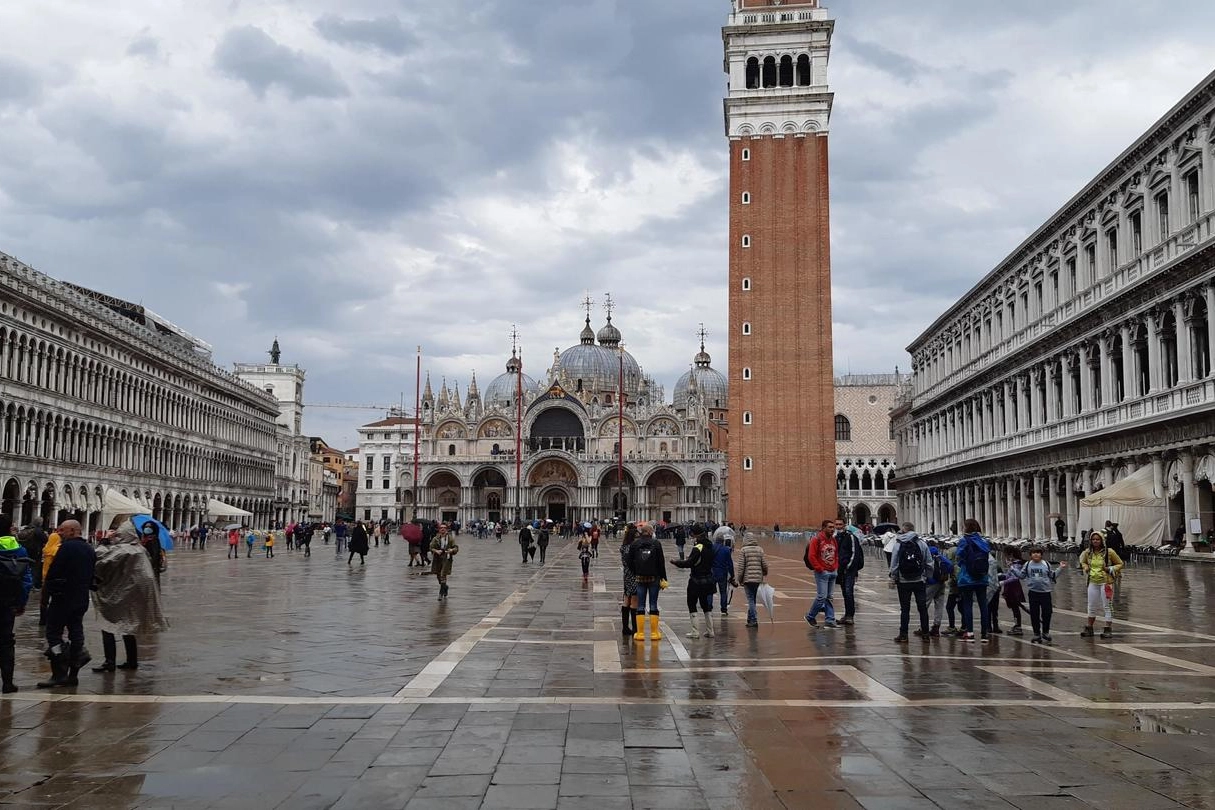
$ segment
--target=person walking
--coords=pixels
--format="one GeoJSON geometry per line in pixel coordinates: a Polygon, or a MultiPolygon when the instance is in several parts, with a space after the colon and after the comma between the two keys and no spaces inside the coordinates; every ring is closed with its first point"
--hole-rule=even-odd
{"type": "Polygon", "coordinates": [[[459,548],[453,537],[450,536],[448,526],[440,523],[436,536],[431,542],[430,548],[432,561],[432,572],[436,577],[439,584],[439,601],[447,601],[449,590],[447,582],[452,572],[454,557],[458,554],[459,548]]]}
{"type": "Polygon", "coordinates": [[[245,540],[247,547],[247,558],[251,558],[253,549],[257,539],[254,531],[250,528],[246,534],[245,540]]]}
{"type": "Polygon", "coordinates": [[[758,618],[756,608],[756,604],[759,587],[768,574],[768,564],[763,550],[754,536],[747,536],[744,540],[742,548],[738,577],[745,591],[748,605],[748,609],[746,627],[758,627],[758,618]]]}
{"type": "Polygon", "coordinates": [[[267,533],[264,543],[265,551],[265,555],[267,559],[274,557],[275,534],[271,531],[267,533]]]}
{"type": "Polygon", "coordinates": [[[1005,603],[1013,614],[1013,626],[1009,629],[1009,634],[1018,636],[1023,635],[1022,621],[1022,612],[1027,610],[1024,590],[1021,583],[1020,570],[1024,565],[1020,552],[1015,549],[1007,549],[1005,553],[1006,557],[1007,570],[1000,578],[1002,592],[1005,603]]]}
{"type": "Polygon", "coordinates": [[[590,539],[585,536],[581,536],[577,544],[578,555],[582,570],[582,577],[584,585],[587,583],[589,576],[589,568],[592,557],[590,539]]]}
{"type": "Polygon", "coordinates": [[[295,530],[296,544],[297,549],[303,548],[305,558],[310,558],[311,552],[311,543],[313,531],[310,525],[298,523],[295,530]]]}
{"type": "Polygon", "coordinates": [[[335,553],[339,558],[346,545],[349,529],[344,520],[339,519],[333,527],[333,535],[335,539],[335,544],[336,548],[335,553]]]}
{"type": "Polygon", "coordinates": [[[846,528],[843,520],[837,519],[832,526],[837,543],[838,555],[838,577],[844,605],[844,616],[839,623],[843,625],[853,625],[856,612],[855,585],[865,562],[864,551],[858,536],[846,528]]]}
{"type": "Polygon", "coordinates": [[[161,574],[166,568],[166,556],[159,537],[159,530],[155,522],[150,521],[145,523],[140,532],[140,542],[149,560],[154,576],[157,587],[160,587],[161,574]]]}
{"type": "Polygon", "coordinates": [[[638,597],[638,616],[646,616],[637,622],[634,640],[645,641],[647,624],[651,641],[662,640],[658,602],[659,592],[667,587],[667,573],[662,546],[655,538],[653,524],[643,522],[637,525],[637,537],[628,547],[627,564],[637,583],[638,597]]]}
{"type": "Polygon", "coordinates": [[[348,546],[349,550],[348,562],[348,566],[352,564],[353,558],[357,553],[360,557],[361,565],[365,565],[365,559],[366,555],[369,551],[369,540],[366,528],[361,521],[355,523],[351,535],[348,546]]]}
{"type": "Polygon", "coordinates": [[[838,546],[833,529],[833,520],[823,520],[821,529],[808,543],[804,556],[804,564],[814,572],[816,597],[805,619],[811,627],[818,627],[816,617],[820,611],[824,613],[826,619],[825,626],[830,629],[836,627],[834,607],[832,601],[832,590],[838,575],[838,546]]]}
{"type": "Polygon", "coordinates": [[[1048,644],[1052,641],[1050,633],[1053,610],[1053,589],[1059,573],[1066,569],[1066,562],[1061,562],[1057,568],[1052,568],[1049,563],[1043,560],[1043,548],[1035,547],[1030,549],[1030,560],[1017,570],[1016,575],[1024,582],[1028,592],[1028,607],[1033,635],[1031,642],[1048,644]]]}
{"type": "MultiPolygon", "coordinates": [[[[44,573],[44,589],[47,598],[46,617],[47,657],[51,663],[52,675],[50,679],[37,684],[38,689],[77,685],[79,669],[91,660],[84,643],[83,618],[88,609],[90,590],[94,584],[96,555],[94,550],[82,536],[79,522],[67,519],[57,528],[60,542],[44,573]],[[66,630],[68,643],[63,637],[66,630]]],[[[139,556],[146,561],[146,555],[139,549],[139,556]]]]}
{"type": "Polygon", "coordinates": [[[638,584],[632,572],[629,557],[631,551],[630,547],[637,535],[636,526],[631,523],[626,526],[619,552],[622,567],[623,587],[623,594],[621,607],[622,635],[628,636],[638,633],[637,615],[638,611],[638,584]]]}
{"type": "Polygon", "coordinates": [[[537,546],[539,550],[540,564],[544,564],[546,559],[546,553],[550,540],[551,530],[553,525],[551,521],[546,521],[540,526],[537,542],[537,546]]]}
{"type": "MultiPolygon", "coordinates": [[[[0,693],[7,694],[15,693],[19,690],[14,681],[15,659],[15,635],[14,630],[16,618],[24,613],[35,579],[33,570],[34,566],[27,547],[23,546],[12,533],[12,516],[0,513],[0,693]]],[[[41,580],[40,570],[37,579],[41,580]]],[[[41,556],[41,546],[38,551],[41,556]]]]}
{"type": "Polygon", "coordinates": [[[697,639],[701,636],[697,626],[697,606],[703,614],[705,625],[704,636],[713,638],[712,613],[712,604],[713,594],[716,588],[713,571],[715,554],[712,546],[707,540],[704,524],[696,523],[691,530],[692,550],[686,558],[674,561],[675,567],[691,569],[686,594],[691,627],[687,634],[688,638],[697,639]]]}
{"type": "Polygon", "coordinates": [[[1089,544],[1080,557],[1078,565],[1087,575],[1087,625],[1081,633],[1081,637],[1090,638],[1094,637],[1094,627],[1097,616],[1103,616],[1105,626],[1100,635],[1101,639],[1112,639],[1112,608],[1113,584],[1125,565],[1116,552],[1106,546],[1104,534],[1095,530],[1089,536],[1089,544]]]}
{"type": "Polygon", "coordinates": [[[601,537],[601,530],[597,521],[592,523],[589,533],[591,553],[594,558],[598,558],[598,550],[601,537]]]}
{"type": "Polygon", "coordinates": [[[239,546],[238,548],[239,538],[237,533],[234,529],[228,532],[228,550],[227,559],[235,559],[239,557],[239,546]]]}
{"type": "Polygon", "coordinates": [[[911,601],[914,596],[920,624],[919,635],[924,642],[930,639],[926,593],[926,580],[932,557],[927,545],[916,532],[913,523],[904,522],[901,527],[903,531],[898,537],[899,544],[894,553],[890,567],[889,576],[897,589],[900,607],[899,633],[894,640],[897,644],[909,642],[908,634],[911,601]]]}
{"type": "Polygon", "coordinates": [[[406,567],[423,566],[420,559],[421,551],[421,546],[423,535],[422,527],[416,519],[404,524],[401,529],[402,536],[408,546],[410,559],[409,563],[406,567]]]}
{"type": "Polygon", "coordinates": [[[713,542],[711,548],[713,556],[712,576],[719,598],[719,606],[720,612],[723,617],[728,615],[728,607],[730,600],[730,587],[737,587],[737,581],[735,575],[735,568],[732,553],[732,546],[734,539],[733,531],[727,527],[719,527],[713,531],[713,542]]]}
{"type": "Polygon", "coordinates": [[[26,552],[33,579],[33,588],[40,589],[42,585],[41,565],[44,550],[49,538],[44,528],[45,524],[41,516],[35,516],[31,522],[30,526],[21,531],[17,536],[18,543],[26,552]]]}
{"type": "Polygon", "coordinates": [[[1066,539],[1066,523],[1061,517],[1057,517],[1054,523],[1054,526],[1058,542],[1063,543],[1066,539]]]}
{"type": "Polygon", "coordinates": [[[522,562],[526,564],[529,560],[529,555],[534,557],[534,538],[532,528],[530,524],[524,524],[520,530],[518,540],[521,550],[522,558],[522,562]]]}
{"type": "Polygon", "coordinates": [[[103,643],[104,661],[93,672],[112,672],[116,669],[135,670],[139,668],[137,637],[168,628],[151,564],[140,545],[134,526],[128,521],[121,525],[114,535],[96,550],[96,586],[93,596],[103,643]],[[124,663],[116,665],[116,638],[122,636],[126,658],[124,663]]]}
{"type": "Polygon", "coordinates": [[[987,593],[989,582],[989,565],[991,558],[991,548],[981,535],[982,530],[977,520],[970,518],[964,521],[964,534],[956,548],[957,577],[961,618],[962,641],[974,642],[973,599],[979,603],[981,636],[981,643],[989,643],[991,624],[987,593]]]}

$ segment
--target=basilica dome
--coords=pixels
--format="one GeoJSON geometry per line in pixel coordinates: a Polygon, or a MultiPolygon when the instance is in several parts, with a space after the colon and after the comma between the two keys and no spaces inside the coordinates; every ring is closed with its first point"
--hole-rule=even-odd
{"type": "Polygon", "coordinates": [[[693,368],[683,374],[676,383],[674,391],[674,406],[676,410],[686,409],[693,379],[702,403],[711,410],[728,409],[728,384],[724,375],[712,368],[710,355],[705,351],[702,343],[700,351],[695,357],[693,368]]]}
{"type": "MultiPolygon", "coordinates": [[[[513,406],[518,390],[522,363],[513,353],[506,367],[506,372],[493,379],[486,388],[483,397],[483,401],[487,407],[509,408],[513,406]]],[[[536,382],[526,374],[522,374],[522,388],[525,400],[528,394],[536,389],[536,382]]]]}
{"type": "Polygon", "coordinates": [[[590,326],[589,316],[580,336],[580,343],[567,349],[558,356],[561,367],[575,387],[575,392],[589,391],[595,394],[603,392],[616,392],[619,387],[621,353],[623,355],[624,389],[626,393],[634,394],[638,392],[642,377],[640,366],[632,355],[619,348],[621,338],[619,330],[609,321],[599,332],[599,346],[595,342],[595,335],[590,326]]]}

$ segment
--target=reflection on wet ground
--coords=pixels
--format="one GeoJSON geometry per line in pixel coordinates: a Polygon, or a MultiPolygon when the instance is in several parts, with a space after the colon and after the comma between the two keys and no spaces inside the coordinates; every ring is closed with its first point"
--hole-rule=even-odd
{"type": "Polygon", "coordinates": [[[689,639],[682,570],[662,597],[665,640],[641,645],[620,636],[616,555],[596,559],[585,584],[570,546],[556,545],[545,568],[517,561],[517,545],[464,538],[448,602],[438,602],[432,577],[411,574],[404,545],[373,549],[368,566],[348,566],[320,544],[310,560],[286,550],[274,559],[226,560],[221,549],[176,552],[163,586],[174,629],[146,643],[138,672],[82,676],[81,687],[50,696],[31,688],[44,671],[36,625],[24,617],[18,631],[20,694],[0,700],[0,804],[74,808],[689,808],[1146,808],[1215,806],[1215,778],[1207,764],[1215,747],[1215,629],[1206,610],[1215,567],[1170,560],[1132,565],[1118,595],[1113,641],[1081,639],[1083,584],[1073,572],[1063,575],[1057,595],[1053,646],[1008,634],[982,646],[946,638],[896,645],[897,607],[873,557],[860,582],[858,624],[848,629],[812,629],[801,619],[814,592],[798,548],[767,544],[777,596],[776,620],[748,630],[742,591],[712,638],[689,639]]]}

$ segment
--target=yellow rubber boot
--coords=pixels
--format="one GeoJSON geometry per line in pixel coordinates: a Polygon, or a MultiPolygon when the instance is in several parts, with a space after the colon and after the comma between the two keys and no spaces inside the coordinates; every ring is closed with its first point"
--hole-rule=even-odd
{"type": "Polygon", "coordinates": [[[633,636],[634,641],[646,641],[646,633],[645,629],[646,625],[646,615],[637,612],[634,617],[637,629],[633,636]]]}
{"type": "Polygon", "coordinates": [[[648,616],[650,632],[650,641],[656,641],[661,640],[663,637],[659,628],[660,616],[656,614],[651,614],[648,616]]]}

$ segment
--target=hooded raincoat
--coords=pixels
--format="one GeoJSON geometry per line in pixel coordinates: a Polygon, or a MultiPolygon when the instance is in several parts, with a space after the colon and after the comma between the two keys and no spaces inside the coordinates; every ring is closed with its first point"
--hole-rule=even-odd
{"type": "Polygon", "coordinates": [[[164,616],[152,566],[133,525],[129,521],[122,524],[110,544],[97,546],[95,571],[96,589],[93,594],[99,629],[116,635],[141,635],[166,629],[170,626],[164,616]]]}

